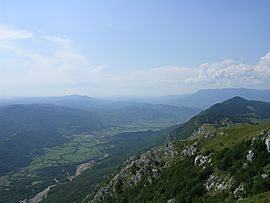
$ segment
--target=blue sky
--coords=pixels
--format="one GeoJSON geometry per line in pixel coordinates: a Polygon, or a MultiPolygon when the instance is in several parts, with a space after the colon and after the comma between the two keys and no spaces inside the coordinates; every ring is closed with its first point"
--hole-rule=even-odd
{"type": "Polygon", "coordinates": [[[270,76],[270,56],[269,52],[270,38],[270,1],[264,0],[253,1],[249,0],[197,1],[166,0],[138,0],[134,1],[122,0],[82,0],[56,1],[12,0],[8,1],[0,0],[0,96],[35,96],[77,94],[84,94],[94,96],[125,96],[177,94],[191,92],[203,88],[241,87],[262,88],[268,88],[270,84],[267,80],[270,76]]]}

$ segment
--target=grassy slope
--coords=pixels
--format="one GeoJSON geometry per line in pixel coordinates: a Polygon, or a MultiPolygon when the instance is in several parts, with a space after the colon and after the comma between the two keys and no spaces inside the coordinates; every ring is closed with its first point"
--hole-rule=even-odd
{"type": "MultiPolygon", "coordinates": [[[[205,170],[194,165],[194,160],[195,156],[182,159],[170,167],[164,170],[160,177],[151,184],[149,184],[146,176],[138,185],[131,188],[125,188],[119,189],[120,192],[114,197],[103,202],[127,202],[131,203],[140,202],[165,202],[170,199],[175,197],[177,202],[223,202],[225,198],[229,198],[229,202],[235,201],[233,197],[229,195],[229,191],[212,196],[208,194],[204,188],[204,184],[210,175],[213,174],[222,177],[233,175],[235,181],[232,186],[232,193],[241,182],[248,183],[251,179],[254,185],[249,186],[250,191],[246,194],[249,197],[244,202],[267,202],[270,198],[270,192],[263,193],[268,188],[262,188],[260,174],[264,171],[268,171],[269,165],[264,166],[262,160],[264,155],[269,156],[266,151],[266,147],[263,141],[259,141],[259,145],[253,149],[255,154],[254,163],[250,168],[251,174],[247,173],[247,169],[241,169],[246,160],[246,155],[251,146],[250,146],[252,138],[256,137],[270,129],[270,123],[235,125],[229,128],[221,128],[214,130],[210,130],[217,136],[206,139],[186,140],[177,142],[178,150],[180,152],[187,143],[189,145],[197,140],[199,140],[198,146],[199,154],[204,154],[208,151],[212,151],[212,161],[213,165],[209,165],[205,170]],[[224,165],[225,160],[229,160],[229,165],[224,165]],[[223,135],[216,134],[223,131],[223,135]]],[[[269,178],[263,181],[269,182],[269,178]]]]}
{"type": "Polygon", "coordinates": [[[270,201],[270,191],[262,193],[252,196],[254,197],[252,197],[246,198],[237,202],[241,203],[269,203],[270,201]]]}
{"type": "Polygon", "coordinates": [[[251,139],[254,137],[259,136],[261,132],[270,129],[270,123],[261,123],[263,124],[253,125],[249,124],[241,125],[236,125],[230,128],[219,128],[225,133],[222,135],[216,135],[216,136],[212,138],[208,138],[208,140],[202,144],[201,148],[202,152],[209,150],[212,150],[219,151],[227,147],[230,148],[234,145],[239,143],[244,140],[251,139]]]}

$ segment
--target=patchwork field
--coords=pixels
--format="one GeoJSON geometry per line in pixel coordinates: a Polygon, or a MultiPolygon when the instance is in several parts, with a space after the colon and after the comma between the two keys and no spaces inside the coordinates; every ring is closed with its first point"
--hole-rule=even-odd
{"type": "Polygon", "coordinates": [[[34,156],[32,162],[27,166],[4,176],[0,177],[0,203],[12,203],[21,200],[30,199],[51,185],[58,185],[50,189],[55,192],[49,193],[48,201],[52,202],[55,194],[61,193],[61,188],[64,188],[72,186],[78,195],[81,193],[86,194],[77,185],[80,181],[80,176],[92,177],[93,181],[88,181],[88,187],[84,188],[94,189],[94,186],[101,180],[103,176],[109,173],[121,164],[127,158],[133,154],[142,152],[152,147],[164,143],[168,131],[144,131],[134,132],[137,128],[133,126],[131,132],[125,132],[131,126],[122,126],[115,130],[107,131],[107,134],[102,131],[91,134],[78,134],[69,136],[69,142],[49,148],[45,147],[42,154],[34,156]],[[90,165],[86,163],[91,163],[91,169],[83,170],[79,177],[74,177],[79,166],[90,165]],[[115,132],[123,132],[119,134],[115,132]]]}
{"type": "Polygon", "coordinates": [[[73,163],[78,163],[86,161],[92,159],[94,159],[102,155],[102,154],[98,147],[102,142],[98,141],[93,135],[73,135],[69,143],[59,146],[51,148],[45,148],[44,151],[45,155],[35,158],[27,169],[31,170],[62,165],[73,163]]]}

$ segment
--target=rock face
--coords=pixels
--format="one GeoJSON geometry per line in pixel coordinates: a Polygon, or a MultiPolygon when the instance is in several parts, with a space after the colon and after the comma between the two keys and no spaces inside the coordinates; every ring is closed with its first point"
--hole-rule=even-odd
{"type": "Polygon", "coordinates": [[[182,150],[182,154],[185,156],[192,156],[196,153],[197,149],[197,144],[195,141],[195,143],[189,146],[187,146],[182,150]]]}
{"type": "Polygon", "coordinates": [[[267,134],[267,136],[265,140],[265,143],[267,147],[267,151],[270,152],[270,129],[267,134]]]}
{"type": "Polygon", "coordinates": [[[261,173],[261,177],[264,179],[268,177],[268,174],[264,174],[266,173],[262,174],[261,173]]]}
{"type": "Polygon", "coordinates": [[[212,175],[210,175],[205,185],[206,190],[208,191],[214,187],[218,178],[216,176],[212,175]]]}
{"type": "Polygon", "coordinates": [[[229,190],[231,188],[232,182],[232,178],[226,177],[228,176],[222,177],[221,177],[214,175],[210,175],[207,181],[206,180],[205,189],[208,191],[213,194],[215,194],[219,192],[224,192],[222,191],[229,190]]]}
{"type": "Polygon", "coordinates": [[[176,203],[176,201],[173,197],[173,199],[170,199],[166,202],[169,203],[176,203]]]}
{"type": "Polygon", "coordinates": [[[195,157],[194,164],[194,165],[203,166],[207,165],[211,163],[211,158],[210,158],[207,156],[202,155],[198,155],[195,157]]]}
{"type": "Polygon", "coordinates": [[[137,184],[145,177],[151,185],[153,178],[158,178],[161,172],[162,168],[168,167],[173,163],[180,158],[179,154],[176,150],[174,145],[172,143],[168,143],[166,146],[162,146],[149,151],[139,156],[133,156],[128,159],[123,165],[120,169],[113,177],[108,184],[98,190],[93,199],[90,203],[98,203],[102,202],[107,198],[111,196],[116,192],[118,185],[122,185],[125,187],[131,187],[137,184]],[[160,166],[158,170],[156,165],[160,166]]]}
{"type": "Polygon", "coordinates": [[[247,155],[247,161],[252,162],[254,154],[252,150],[249,150],[249,151],[247,155]]]}
{"type": "Polygon", "coordinates": [[[241,198],[244,194],[244,184],[242,183],[234,190],[233,194],[235,198],[241,198]]]}

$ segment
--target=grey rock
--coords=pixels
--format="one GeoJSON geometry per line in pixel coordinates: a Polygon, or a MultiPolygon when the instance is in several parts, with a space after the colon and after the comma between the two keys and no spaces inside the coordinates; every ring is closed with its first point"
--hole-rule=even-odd
{"type": "Polygon", "coordinates": [[[252,162],[254,154],[252,150],[249,150],[249,151],[247,155],[247,161],[252,162]]]}

